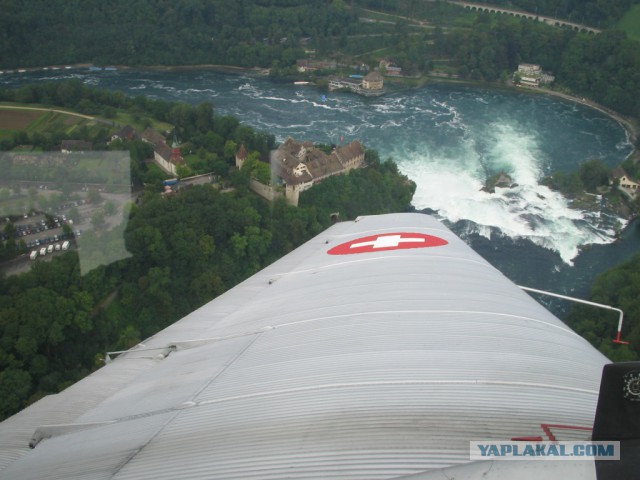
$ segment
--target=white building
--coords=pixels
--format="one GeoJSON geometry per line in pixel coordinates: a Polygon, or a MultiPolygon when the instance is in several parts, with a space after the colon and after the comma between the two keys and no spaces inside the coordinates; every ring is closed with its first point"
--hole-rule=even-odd
{"type": "Polygon", "coordinates": [[[543,71],[540,65],[534,64],[522,63],[518,65],[518,69],[514,74],[514,79],[516,75],[520,77],[519,83],[524,86],[537,87],[552,83],[556,78],[549,72],[543,71]]]}

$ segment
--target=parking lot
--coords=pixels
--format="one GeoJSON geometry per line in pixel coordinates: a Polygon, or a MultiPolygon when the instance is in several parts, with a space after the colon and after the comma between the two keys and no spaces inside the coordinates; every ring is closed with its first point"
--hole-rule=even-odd
{"type": "MultiPolygon", "coordinates": [[[[7,218],[11,220],[15,231],[14,237],[17,242],[24,242],[28,252],[4,263],[0,267],[6,275],[21,273],[29,270],[36,261],[49,261],[55,256],[78,248],[78,241],[82,235],[93,228],[92,219],[97,212],[103,213],[104,223],[100,228],[108,229],[122,222],[126,203],[131,200],[131,194],[116,194],[100,192],[100,202],[93,204],[89,202],[88,188],[73,194],[73,200],[67,200],[53,207],[47,208],[47,214],[33,209],[28,213],[11,212],[10,217],[1,219],[0,230],[0,240],[7,241],[4,230],[7,225],[7,218]],[[104,214],[105,206],[108,202],[114,213],[110,215],[104,214]]],[[[50,198],[61,193],[46,185],[37,185],[38,196],[50,198]]]]}

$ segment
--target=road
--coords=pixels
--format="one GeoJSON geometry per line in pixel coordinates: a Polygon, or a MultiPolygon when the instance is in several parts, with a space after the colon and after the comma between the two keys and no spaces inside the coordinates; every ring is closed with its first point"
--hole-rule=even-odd
{"type": "Polygon", "coordinates": [[[8,105],[0,105],[1,109],[28,110],[43,111],[60,113],[78,117],[90,120],[97,120],[95,121],[102,120],[94,117],[74,112],[56,109],[51,108],[37,107],[31,107],[8,105]]]}
{"type": "Polygon", "coordinates": [[[11,105],[0,105],[0,109],[26,110],[37,111],[52,112],[64,114],[81,118],[88,120],[97,122],[112,126],[115,124],[110,121],[101,118],[70,111],[52,108],[42,107],[31,107],[11,105]]]}

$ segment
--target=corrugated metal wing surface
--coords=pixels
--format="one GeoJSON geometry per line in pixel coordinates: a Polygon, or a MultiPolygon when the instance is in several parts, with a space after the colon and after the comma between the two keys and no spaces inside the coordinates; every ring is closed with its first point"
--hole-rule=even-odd
{"type": "Polygon", "coordinates": [[[142,359],[128,364],[124,362],[113,363],[102,368],[99,374],[87,377],[83,381],[73,385],[60,394],[47,396],[19,413],[0,423],[0,479],[4,468],[17,459],[30,452],[29,444],[37,428],[42,425],[63,424],[69,424],[76,421],[80,415],[93,409],[105,399],[116,393],[143,372],[153,368],[159,362],[149,359],[142,359]]]}
{"type": "MultiPolygon", "coordinates": [[[[607,359],[509,281],[436,220],[417,213],[362,218],[335,226],[234,289],[144,342],[146,347],[172,352],[97,405],[86,409],[76,422],[113,422],[43,440],[35,450],[14,463],[11,471],[34,472],[46,456],[52,467],[60,463],[69,477],[94,478],[83,470],[94,455],[100,472],[118,479],[159,478],[346,478],[390,478],[469,462],[469,440],[542,435],[542,424],[592,426],[601,369],[607,359]],[[433,235],[446,240],[448,245],[345,255],[328,255],[328,250],[338,245],[371,236],[402,232],[433,235]],[[108,450],[121,432],[131,432],[131,444],[106,461],[102,450],[68,451],[65,440],[80,443],[90,436],[108,450]]],[[[140,352],[115,359],[114,365],[140,362],[140,352]]],[[[93,374],[109,376],[107,368],[93,374]]]]}

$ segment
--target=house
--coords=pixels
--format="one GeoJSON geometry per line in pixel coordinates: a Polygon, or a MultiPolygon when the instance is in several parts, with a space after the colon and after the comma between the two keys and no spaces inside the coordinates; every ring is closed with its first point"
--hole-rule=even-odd
{"type": "Polygon", "coordinates": [[[542,74],[542,69],[540,65],[534,64],[522,63],[518,65],[518,73],[524,76],[536,77],[542,74]]]}
{"type": "Polygon", "coordinates": [[[382,75],[379,72],[375,71],[366,75],[363,79],[362,86],[364,90],[371,91],[382,90],[384,86],[384,83],[382,75]]]}
{"type": "Polygon", "coordinates": [[[382,59],[379,63],[379,67],[380,71],[385,73],[386,76],[402,76],[402,68],[398,66],[390,59],[382,59]]]}
{"type": "Polygon", "coordinates": [[[325,60],[303,59],[296,60],[297,70],[302,73],[307,71],[328,70],[328,69],[335,70],[337,67],[337,62],[334,60],[325,60]]]}
{"type": "Polygon", "coordinates": [[[541,65],[533,64],[523,63],[518,65],[518,69],[514,74],[514,79],[516,75],[520,77],[519,83],[526,86],[537,87],[551,83],[556,79],[552,73],[543,71],[541,65]]]}
{"type": "Polygon", "coordinates": [[[179,144],[175,138],[173,144],[170,148],[164,136],[149,127],[143,133],[141,137],[143,141],[152,144],[154,153],[154,162],[169,174],[175,176],[177,175],[177,166],[187,164],[181,154],[179,144]]]}
{"type": "Polygon", "coordinates": [[[619,190],[628,195],[633,201],[636,197],[640,191],[640,182],[631,178],[622,168],[616,168],[612,173],[614,180],[618,180],[619,184],[618,185],[619,190]]]}
{"type": "Polygon", "coordinates": [[[538,77],[522,76],[520,79],[520,84],[523,85],[537,87],[540,85],[540,80],[538,77]]]}
{"type": "MultiPolygon", "coordinates": [[[[284,197],[293,205],[298,206],[300,192],[309,189],[315,184],[331,176],[346,173],[350,170],[364,166],[365,152],[363,145],[358,141],[354,141],[347,145],[337,147],[329,154],[318,148],[311,141],[299,142],[290,137],[277,149],[272,151],[270,157],[271,169],[278,187],[284,187],[284,197]]],[[[281,188],[263,184],[255,179],[251,179],[250,187],[253,191],[270,200],[282,195],[281,188]]],[[[240,170],[248,157],[247,149],[242,144],[235,155],[236,167],[240,170]]]]}
{"type": "Polygon", "coordinates": [[[111,142],[119,140],[122,141],[132,141],[140,137],[139,136],[134,128],[129,125],[125,125],[127,126],[122,127],[119,131],[112,135],[111,142]]]}
{"type": "Polygon", "coordinates": [[[243,143],[240,147],[239,149],[236,153],[235,158],[236,167],[240,170],[244,164],[248,157],[248,153],[243,143]]]}
{"type": "Polygon", "coordinates": [[[160,143],[166,143],[166,138],[158,132],[152,128],[148,126],[144,131],[141,136],[142,140],[153,145],[160,143]]]}

